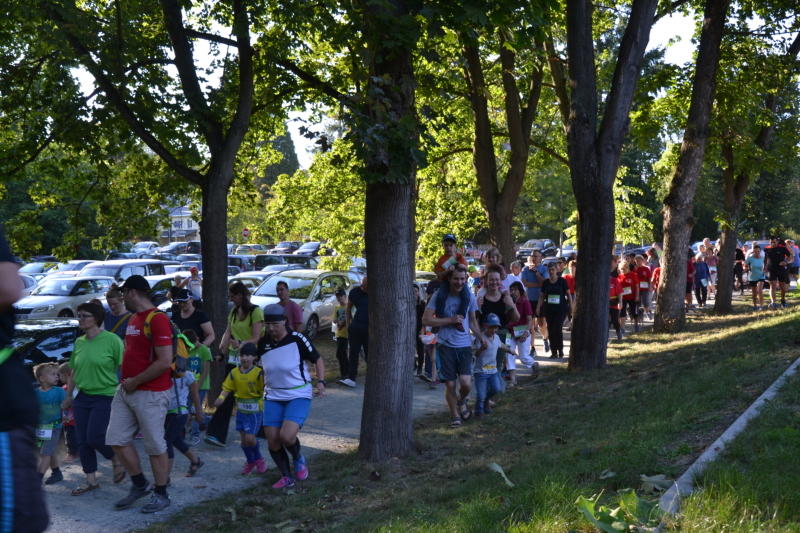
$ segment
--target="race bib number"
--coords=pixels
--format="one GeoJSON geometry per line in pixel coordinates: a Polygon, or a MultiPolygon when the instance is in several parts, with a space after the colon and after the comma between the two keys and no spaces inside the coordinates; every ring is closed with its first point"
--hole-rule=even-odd
{"type": "Polygon", "coordinates": [[[52,436],[53,428],[53,424],[43,424],[37,426],[36,431],[36,436],[38,440],[51,440],[52,436]]]}
{"type": "Polygon", "coordinates": [[[557,305],[561,303],[561,295],[555,294],[548,294],[547,299],[547,303],[557,305]]]}
{"type": "Polygon", "coordinates": [[[252,402],[238,401],[237,406],[238,410],[242,412],[249,413],[254,413],[259,412],[259,406],[258,402],[252,402]]]}
{"type": "Polygon", "coordinates": [[[645,290],[649,289],[649,282],[643,281],[642,280],[639,284],[640,289],[644,289],[645,290]]]}
{"type": "Polygon", "coordinates": [[[232,351],[229,355],[228,360],[228,364],[239,366],[240,362],[240,360],[238,356],[238,350],[236,351],[232,351]]]}
{"type": "Polygon", "coordinates": [[[514,326],[513,329],[515,339],[516,338],[522,338],[527,330],[527,327],[522,325],[518,326],[514,326]]]}
{"type": "Polygon", "coordinates": [[[623,287],[623,295],[629,295],[633,292],[631,287],[627,286],[625,287],[623,287]]]}
{"type": "Polygon", "coordinates": [[[509,336],[507,336],[505,340],[505,344],[510,348],[512,344],[512,338],[509,336]]]}
{"type": "Polygon", "coordinates": [[[496,369],[496,365],[490,363],[483,366],[482,369],[485,373],[493,373],[496,369]]]}

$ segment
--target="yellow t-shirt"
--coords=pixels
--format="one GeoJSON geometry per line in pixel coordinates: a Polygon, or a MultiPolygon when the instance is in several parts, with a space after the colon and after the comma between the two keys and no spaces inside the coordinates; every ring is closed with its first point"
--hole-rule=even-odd
{"type": "Polygon", "coordinates": [[[346,306],[335,306],[333,313],[333,319],[337,326],[336,333],[336,338],[348,338],[348,333],[346,325],[339,328],[339,320],[345,321],[346,311],[346,306]]]}
{"type": "Polygon", "coordinates": [[[254,366],[246,373],[241,371],[241,367],[234,368],[228,375],[222,385],[222,389],[229,393],[233,393],[237,400],[237,405],[240,411],[247,412],[255,412],[255,410],[247,407],[241,408],[242,405],[258,404],[258,412],[263,411],[264,377],[263,370],[258,367],[254,366]]]}

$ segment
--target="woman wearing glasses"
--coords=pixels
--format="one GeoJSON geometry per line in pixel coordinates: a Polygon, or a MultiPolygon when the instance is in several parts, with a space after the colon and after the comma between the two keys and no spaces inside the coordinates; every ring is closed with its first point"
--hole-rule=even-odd
{"type": "Polygon", "coordinates": [[[109,423],[112,400],[119,382],[117,372],[121,364],[124,346],[117,334],[101,329],[105,316],[105,310],[99,302],[91,301],[79,305],[77,309],[78,326],[85,334],[76,340],[69,365],[74,371],[68,380],[66,397],[62,404],[63,410],[72,407],[76,428],[76,435],[81,462],[86,478],[84,484],[72,491],[72,495],[80,495],[99,489],[96,477],[98,452],[112,463],[115,484],[122,482],[126,473],[121,463],[117,461],[111,447],[106,444],[106,431],[109,423]]]}

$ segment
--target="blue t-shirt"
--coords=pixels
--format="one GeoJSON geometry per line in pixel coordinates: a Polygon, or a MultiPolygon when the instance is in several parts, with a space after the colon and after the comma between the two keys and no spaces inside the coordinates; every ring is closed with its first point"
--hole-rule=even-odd
{"type": "Polygon", "coordinates": [[[758,258],[753,257],[755,256],[751,256],[746,259],[745,263],[749,267],[750,271],[748,278],[751,281],[759,281],[764,279],[763,271],[764,263],[764,257],[758,258]]]}
{"type": "Polygon", "coordinates": [[[800,247],[796,246],[791,246],[792,250],[791,250],[794,254],[794,260],[791,266],[794,267],[800,267],[800,247]]]}
{"type": "Polygon", "coordinates": [[[128,323],[133,314],[127,311],[124,315],[118,316],[112,316],[110,312],[105,314],[104,323],[104,328],[106,331],[111,332],[119,336],[121,340],[125,341],[125,336],[128,323]]]}
{"type": "MultiPolygon", "coordinates": [[[[436,340],[437,344],[457,348],[472,347],[472,337],[469,332],[469,313],[475,313],[478,309],[477,302],[473,294],[469,293],[470,301],[467,313],[464,317],[463,324],[463,332],[451,325],[443,326],[437,334],[436,340]]],[[[460,293],[455,296],[449,294],[445,302],[445,307],[444,316],[439,318],[453,317],[457,314],[461,304],[461,295],[460,293]]],[[[436,297],[435,293],[426,307],[435,311],[436,307],[436,297]]]]}
{"type": "Polygon", "coordinates": [[[40,408],[39,419],[39,424],[46,425],[53,424],[53,428],[61,428],[62,413],[61,404],[65,397],[65,391],[60,387],[55,386],[46,392],[44,392],[37,388],[35,390],[39,403],[40,408]]]}
{"type": "Polygon", "coordinates": [[[355,313],[349,326],[355,329],[364,330],[368,329],[369,324],[368,301],[368,294],[363,291],[359,285],[350,290],[348,298],[355,308],[355,313]]]}
{"type": "MultiPolygon", "coordinates": [[[[521,272],[520,277],[525,282],[538,283],[539,281],[534,272],[530,268],[529,266],[525,266],[521,272]]],[[[529,300],[535,304],[538,302],[541,292],[541,287],[526,287],[527,296],[529,300]]],[[[549,277],[546,265],[540,265],[535,268],[545,280],[549,277]]]]}

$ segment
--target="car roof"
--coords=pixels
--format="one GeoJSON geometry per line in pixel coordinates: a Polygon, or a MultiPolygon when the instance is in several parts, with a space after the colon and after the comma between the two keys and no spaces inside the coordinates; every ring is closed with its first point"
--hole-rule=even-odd
{"type": "Polygon", "coordinates": [[[188,277],[192,274],[187,270],[185,271],[177,271],[169,274],[145,276],[145,279],[149,282],[153,281],[154,282],[158,282],[164,279],[174,279],[175,275],[185,274],[186,275],[181,277],[188,277]]]}
{"type": "Polygon", "coordinates": [[[80,281],[85,280],[94,280],[98,279],[111,280],[112,282],[116,282],[116,280],[109,276],[76,276],[74,277],[55,277],[49,279],[72,280],[80,281]]]}
{"type": "Polygon", "coordinates": [[[150,264],[156,262],[156,260],[144,259],[118,259],[120,260],[99,261],[91,263],[84,268],[92,266],[120,266],[130,264],[150,264]]]}
{"type": "Polygon", "coordinates": [[[303,278],[316,278],[328,274],[336,274],[344,276],[347,276],[347,272],[341,271],[328,271],[313,269],[298,269],[294,270],[288,270],[275,273],[284,277],[303,278]]]}

